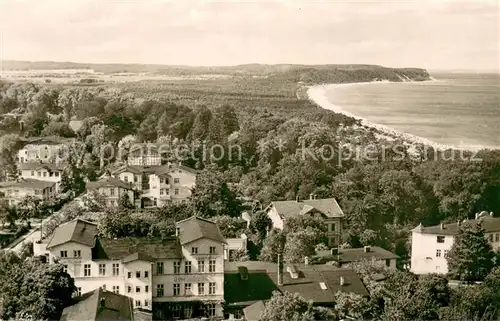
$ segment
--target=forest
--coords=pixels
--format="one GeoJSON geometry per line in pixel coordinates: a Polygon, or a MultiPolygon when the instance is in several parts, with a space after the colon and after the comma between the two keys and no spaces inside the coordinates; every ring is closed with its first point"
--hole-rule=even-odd
{"type": "MultiPolygon", "coordinates": [[[[3,117],[0,123],[2,138],[0,146],[2,175],[16,175],[15,152],[26,137],[49,136],[74,137],[83,146],[84,156],[77,166],[89,180],[95,180],[111,162],[101,165],[103,144],[110,143],[121,149],[132,142],[154,141],[169,144],[173,149],[183,143],[199,147],[201,141],[209,146],[217,144],[226,148],[237,144],[242,149],[237,158],[227,152],[221,159],[191,157],[202,152],[196,148],[182,161],[185,165],[202,170],[208,168],[216,173],[218,182],[233,195],[255,199],[266,205],[273,200],[307,198],[314,193],[318,198],[336,197],[346,215],[345,243],[351,246],[378,245],[393,251],[403,257],[407,256],[409,231],[421,222],[425,225],[473,217],[475,213],[484,210],[500,214],[500,151],[483,150],[479,154],[480,162],[445,157],[447,153],[416,146],[417,156],[401,140],[387,141],[379,138],[376,130],[362,126],[354,119],[322,109],[309,101],[296,98],[297,81],[322,83],[324,70],[320,68],[298,69],[275,73],[266,78],[242,77],[231,79],[193,81],[138,82],[84,85],[64,85],[2,82],[0,86],[0,112],[22,115],[17,117],[3,117]],[[340,163],[323,157],[324,145],[334,146],[334,154],[371,145],[376,147],[370,160],[351,158],[340,163]],[[76,120],[82,124],[77,130],[71,129],[69,123],[76,120]],[[403,159],[392,151],[403,146],[403,159]],[[301,146],[307,146],[308,152],[305,158],[301,146]]],[[[387,70],[360,67],[352,71],[339,69],[329,75],[327,80],[336,82],[367,81],[375,77],[385,77],[387,70]]],[[[227,199],[221,199],[228,209],[214,211],[236,217],[239,213],[227,199]]],[[[428,77],[427,71],[405,70],[416,79],[428,77]]]]}

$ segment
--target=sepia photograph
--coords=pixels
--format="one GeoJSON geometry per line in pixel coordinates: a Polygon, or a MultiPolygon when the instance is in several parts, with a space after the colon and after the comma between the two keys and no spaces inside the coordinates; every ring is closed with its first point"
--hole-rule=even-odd
{"type": "Polygon", "coordinates": [[[496,0],[199,0],[0,0],[0,320],[11,321],[444,321],[500,321],[500,2],[496,0]]]}

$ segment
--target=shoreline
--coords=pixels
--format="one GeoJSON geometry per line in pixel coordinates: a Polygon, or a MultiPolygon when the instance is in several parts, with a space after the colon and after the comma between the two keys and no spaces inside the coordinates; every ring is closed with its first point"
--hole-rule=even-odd
{"type": "MultiPolygon", "coordinates": [[[[371,82],[345,83],[341,84],[325,84],[310,86],[307,89],[307,96],[308,100],[322,108],[328,110],[353,118],[360,121],[361,125],[374,129],[392,139],[401,139],[410,145],[418,144],[428,146],[440,151],[451,150],[474,152],[485,149],[495,150],[493,148],[489,148],[485,146],[462,146],[464,147],[438,143],[423,137],[409,133],[397,130],[386,125],[374,123],[363,117],[356,115],[345,110],[340,106],[329,101],[326,95],[327,89],[336,88],[347,86],[354,86],[393,83],[397,82],[385,81],[373,81],[371,82]]],[[[438,81],[433,78],[427,81],[438,81]]],[[[404,82],[405,83],[417,83],[412,81],[404,82]]]]}

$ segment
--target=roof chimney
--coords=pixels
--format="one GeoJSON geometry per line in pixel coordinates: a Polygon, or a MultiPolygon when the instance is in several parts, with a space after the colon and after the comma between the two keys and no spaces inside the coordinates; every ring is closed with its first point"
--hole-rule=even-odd
{"type": "Polygon", "coordinates": [[[440,225],[441,230],[444,230],[445,228],[445,226],[442,222],[440,225]]]}
{"type": "Polygon", "coordinates": [[[296,202],[300,202],[300,197],[298,196],[296,196],[296,202]]]}
{"type": "Polygon", "coordinates": [[[371,247],[369,246],[364,246],[364,252],[367,253],[371,251],[371,247]]]}
{"type": "Polygon", "coordinates": [[[345,285],[345,281],[344,277],[341,276],[340,279],[340,286],[344,286],[345,285]]]}
{"type": "Polygon", "coordinates": [[[315,199],[315,195],[311,193],[310,196],[310,200],[314,200],[315,199]]]}
{"type": "Polygon", "coordinates": [[[283,284],[283,265],[281,260],[281,256],[282,255],[278,254],[278,260],[277,258],[278,264],[277,262],[278,268],[278,276],[277,278],[278,286],[282,286],[283,284]]]}

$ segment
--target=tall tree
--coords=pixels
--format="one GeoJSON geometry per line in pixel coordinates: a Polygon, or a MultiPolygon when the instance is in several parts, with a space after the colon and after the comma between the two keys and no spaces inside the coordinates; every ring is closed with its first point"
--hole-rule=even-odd
{"type": "Polygon", "coordinates": [[[209,128],[212,117],[212,113],[207,107],[203,105],[198,110],[195,117],[194,122],[190,135],[191,139],[195,140],[197,139],[201,141],[205,140],[208,136],[210,127],[209,128]]]}
{"type": "Polygon", "coordinates": [[[477,223],[472,223],[465,222],[460,227],[458,233],[455,237],[452,247],[448,254],[447,259],[449,275],[453,278],[458,280],[470,282],[475,281],[482,281],[494,267],[493,259],[495,255],[490,244],[485,237],[484,230],[481,224],[481,219],[477,223]]]}

